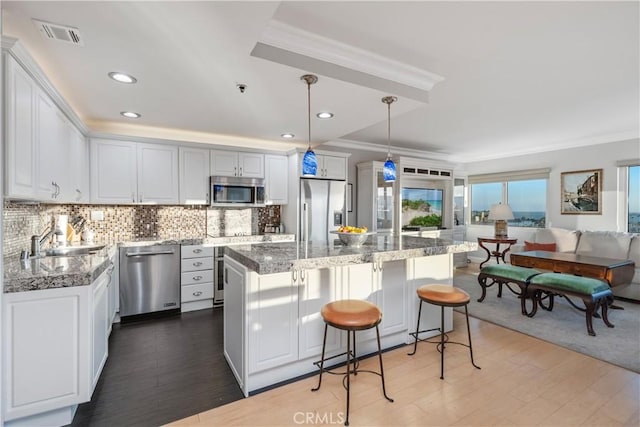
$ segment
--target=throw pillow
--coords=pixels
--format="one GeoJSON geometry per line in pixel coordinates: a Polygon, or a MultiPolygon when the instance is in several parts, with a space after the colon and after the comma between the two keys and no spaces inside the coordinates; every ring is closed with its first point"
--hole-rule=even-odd
{"type": "Polygon", "coordinates": [[[536,251],[534,250],[546,251],[555,252],[556,250],[556,244],[554,243],[539,243],[529,242],[525,240],[525,251],[536,251]]]}

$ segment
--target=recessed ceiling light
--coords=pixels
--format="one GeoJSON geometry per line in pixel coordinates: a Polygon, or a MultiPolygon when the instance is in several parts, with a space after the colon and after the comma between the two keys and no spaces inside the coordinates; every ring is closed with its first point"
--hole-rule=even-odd
{"type": "Polygon", "coordinates": [[[316,114],[317,117],[321,119],[328,119],[333,117],[334,115],[333,113],[329,112],[320,112],[316,114]]]}
{"type": "Polygon", "coordinates": [[[136,78],[127,74],[119,72],[111,72],[107,74],[110,78],[118,82],[123,83],[127,83],[132,84],[137,82],[136,78]]]}
{"type": "Polygon", "coordinates": [[[120,113],[123,116],[129,118],[140,118],[141,116],[141,114],[134,112],[128,111],[124,111],[120,113]]]}
{"type": "Polygon", "coordinates": [[[295,138],[294,137],[295,135],[291,133],[285,133],[281,134],[281,137],[287,139],[295,138]]]}

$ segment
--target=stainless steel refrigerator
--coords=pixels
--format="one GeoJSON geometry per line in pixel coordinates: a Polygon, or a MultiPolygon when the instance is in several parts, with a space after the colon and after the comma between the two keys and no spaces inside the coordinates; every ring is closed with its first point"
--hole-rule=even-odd
{"type": "Polygon", "coordinates": [[[315,179],[302,179],[300,181],[300,228],[299,232],[300,240],[315,243],[327,242],[336,237],[329,232],[335,230],[345,223],[345,195],[346,185],[345,181],[315,179]]]}

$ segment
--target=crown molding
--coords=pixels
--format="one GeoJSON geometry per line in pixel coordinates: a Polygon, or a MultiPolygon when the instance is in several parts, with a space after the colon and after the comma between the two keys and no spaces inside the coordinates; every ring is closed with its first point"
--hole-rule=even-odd
{"type": "MultiPolygon", "coordinates": [[[[328,146],[333,147],[354,149],[363,151],[387,153],[388,149],[388,145],[384,145],[345,139],[336,139],[322,144],[322,147],[328,146]]],[[[421,150],[390,146],[391,153],[397,156],[405,156],[415,158],[434,160],[455,163],[453,160],[451,155],[421,150]]]]}
{"type": "Polygon", "coordinates": [[[421,90],[430,91],[436,83],[443,81],[444,77],[408,64],[393,60],[372,52],[349,45],[275,20],[270,22],[258,42],[264,44],[350,69],[421,90]]]}
{"type": "Polygon", "coordinates": [[[6,36],[1,36],[1,42],[2,50],[12,56],[25,70],[51,99],[54,103],[65,115],[76,128],[86,137],[88,133],[88,128],[58,91],[51,83],[42,69],[35,60],[18,39],[6,36]]]}

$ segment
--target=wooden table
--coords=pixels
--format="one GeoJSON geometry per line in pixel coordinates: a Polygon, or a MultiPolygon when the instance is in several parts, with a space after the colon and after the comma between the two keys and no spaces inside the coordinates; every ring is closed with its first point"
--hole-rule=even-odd
{"type": "Polygon", "coordinates": [[[478,237],[477,239],[479,246],[485,250],[487,254],[486,260],[481,263],[479,267],[480,268],[491,259],[491,256],[495,256],[498,264],[501,258],[504,264],[505,260],[504,258],[506,254],[510,249],[511,245],[516,243],[518,239],[506,237],[478,237]],[[483,244],[488,243],[496,244],[496,248],[493,252],[483,244]],[[507,244],[508,246],[502,251],[500,251],[500,244],[507,244]]]}
{"type": "Polygon", "coordinates": [[[634,274],[635,264],[632,260],[623,260],[589,256],[570,253],[565,253],[542,251],[527,251],[529,252],[513,253],[510,255],[511,265],[541,269],[560,273],[564,273],[600,279],[608,282],[611,287],[630,283],[634,274]]]}

